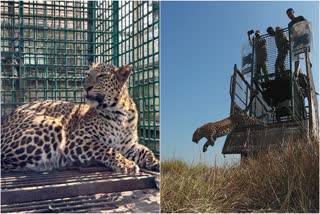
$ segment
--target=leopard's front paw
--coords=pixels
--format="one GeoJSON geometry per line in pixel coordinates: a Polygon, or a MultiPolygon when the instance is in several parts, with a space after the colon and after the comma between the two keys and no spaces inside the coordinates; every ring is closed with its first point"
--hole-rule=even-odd
{"type": "Polygon", "coordinates": [[[147,160],[146,164],[146,168],[153,171],[159,172],[160,170],[160,165],[158,160],[156,158],[155,160],[148,162],[147,160]]]}
{"type": "Polygon", "coordinates": [[[203,148],[203,152],[206,152],[209,145],[214,146],[214,142],[213,142],[209,140],[204,144],[203,148]]]}
{"type": "Polygon", "coordinates": [[[139,167],[135,162],[131,161],[130,162],[129,160],[124,163],[123,163],[116,168],[116,171],[119,173],[127,174],[132,175],[138,174],[140,172],[140,168],[139,167]]]}
{"type": "Polygon", "coordinates": [[[127,166],[127,173],[130,175],[135,175],[140,173],[140,169],[139,167],[135,162],[131,161],[131,162],[133,162],[128,165],[127,166]]]}
{"type": "Polygon", "coordinates": [[[203,147],[203,152],[206,152],[208,147],[208,145],[206,143],[203,147]]]}

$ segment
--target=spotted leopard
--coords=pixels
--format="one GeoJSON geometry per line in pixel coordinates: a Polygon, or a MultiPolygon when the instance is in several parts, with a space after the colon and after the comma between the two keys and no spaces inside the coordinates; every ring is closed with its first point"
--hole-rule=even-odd
{"type": "Polygon", "coordinates": [[[203,147],[203,152],[207,151],[208,146],[214,146],[214,144],[217,138],[223,136],[227,135],[236,128],[241,127],[247,127],[255,125],[265,125],[265,123],[259,119],[256,118],[252,116],[247,115],[246,111],[236,108],[234,108],[235,110],[234,114],[231,116],[222,120],[215,122],[208,123],[196,129],[196,130],[193,134],[192,141],[196,143],[198,143],[204,136],[207,140],[203,147]]]}
{"type": "Polygon", "coordinates": [[[138,135],[137,130],[138,114],[135,103],[129,95],[126,83],[132,70],[130,66],[116,67],[109,64],[96,64],[87,71],[87,77],[84,82],[87,104],[78,105],[63,101],[49,101],[35,102],[20,106],[8,116],[7,120],[3,122],[1,129],[1,168],[5,170],[13,170],[18,171],[23,170],[46,171],[78,163],[82,164],[99,163],[110,167],[117,172],[126,173],[138,173],[141,167],[159,172],[159,163],[152,151],[143,145],[138,144],[138,135]]]}

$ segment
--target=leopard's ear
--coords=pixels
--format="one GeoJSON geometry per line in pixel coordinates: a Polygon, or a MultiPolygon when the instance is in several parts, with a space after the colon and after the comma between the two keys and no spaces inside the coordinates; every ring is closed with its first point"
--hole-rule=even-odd
{"type": "Polygon", "coordinates": [[[126,66],[119,67],[121,68],[115,67],[115,71],[117,75],[117,76],[121,83],[125,83],[130,75],[132,70],[132,67],[128,65],[124,65],[126,66]]]}

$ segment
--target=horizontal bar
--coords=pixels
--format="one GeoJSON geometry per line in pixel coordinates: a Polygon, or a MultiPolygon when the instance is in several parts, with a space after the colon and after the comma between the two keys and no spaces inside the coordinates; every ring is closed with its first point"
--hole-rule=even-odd
{"type": "Polygon", "coordinates": [[[104,179],[104,180],[117,178],[119,179],[128,176],[124,174],[112,173],[108,174],[102,173],[86,174],[82,175],[76,174],[74,172],[74,175],[56,174],[57,175],[48,174],[47,176],[41,175],[42,176],[36,175],[37,176],[22,178],[24,177],[16,178],[17,177],[2,178],[2,183],[1,188],[2,190],[6,190],[16,188],[30,187],[35,186],[61,184],[65,183],[65,179],[67,179],[69,183],[70,182],[91,181],[104,179]]]}
{"type": "MultiPolygon", "coordinates": [[[[86,22],[89,20],[101,21],[106,22],[112,22],[112,20],[108,18],[109,19],[105,19],[89,18],[85,17],[85,18],[65,17],[53,16],[49,16],[41,15],[39,16],[31,14],[23,14],[23,16],[19,16],[18,14],[13,15],[18,18],[29,18],[33,20],[34,18],[38,18],[37,22],[38,20],[39,22],[39,18],[42,19],[46,19],[46,21],[50,20],[51,19],[54,21],[81,21],[86,22]]],[[[12,16],[12,14],[7,13],[3,13],[0,15],[5,16],[12,16]]],[[[54,11],[56,12],[56,13],[60,11],[58,10],[54,11]]],[[[60,12],[64,12],[63,13],[65,12],[61,10],[60,12]]]]}
{"type": "Polygon", "coordinates": [[[1,204],[7,204],[24,202],[42,200],[53,199],[58,198],[73,197],[81,195],[87,195],[99,193],[109,193],[116,192],[137,190],[139,189],[156,188],[153,176],[139,176],[135,177],[131,177],[119,179],[100,180],[85,182],[87,181],[68,183],[66,178],[66,184],[54,185],[36,186],[33,188],[30,187],[26,188],[15,189],[7,190],[2,190],[1,195],[1,204]]]}

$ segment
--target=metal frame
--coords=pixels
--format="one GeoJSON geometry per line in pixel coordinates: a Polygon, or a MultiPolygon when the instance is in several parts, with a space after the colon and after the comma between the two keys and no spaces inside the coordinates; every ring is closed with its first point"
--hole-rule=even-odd
{"type": "Polygon", "coordinates": [[[258,95],[254,99],[255,101],[251,107],[250,113],[256,117],[263,120],[268,126],[261,126],[239,127],[229,134],[226,139],[222,152],[224,154],[241,154],[241,158],[249,156],[255,157],[256,154],[267,149],[272,145],[278,146],[285,139],[290,141],[290,139],[305,139],[306,136],[317,139],[319,131],[319,124],[318,105],[314,85],[309,56],[310,48],[306,42],[300,44],[293,54],[291,49],[293,40],[288,29],[284,29],[289,38],[290,46],[289,54],[286,59],[287,65],[286,74],[276,80],[274,70],[269,66],[275,64],[275,58],[277,51],[275,48],[275,41],[270,40],[268,35],[261,36],[267,40],[267,50],[269,65],[268,78],[275,81],[269,81],[269,89],[262,88],[261,80],[265,78],[262,74],[259,79],[261,81],[256,84],[253,78],[255,71],[255,65],[254,46],[250,53],[244,53],[242,66],[243,68],[242,74],[235,66],[233,75],[231,79],[230,86],[231,106],[230,115],[232,115],[235,106],[242,109],[248,109],[248,102],[252,95],[252,91],[258,91],[258,95]],[[303,54],[305,58],[305,62],[307,78],[307,88],[300,83],[293,73],[292,58],[294,54],[303,54]],[[289,110],[286,120],[276,121],[273,116],[277,113],[272,111],[272,107],[280,107],[274,103],[282,102],[283,100],[290,101],[287,106],[289,110]],[[289,91],[283,93],[281,97],[277,97],[278,89],[283,90],[284,83],[289,91]],[[251,53],[254,56],[250,65],[251,67],[246,66],[248,57],[251,53]],[[308,107],[305,103],[305,98],[301,89],[306,90],[308,102],[308,107]]]}
{"type": "MultiPolygon", "coordinates": [[[[249,114],[258,117],[264,114],[270,113],[273,114],[270,106],[266,103],[261,95],[262,91],[260,87],[256,86],[254,82],[255,65],[256,61],[255,56],[255,48],[253,45],[252,50],[252,54],[253,56],[251,66],[251,72],[247,75],[243,76],[240,72],[234,72],[231,84],[232,89],[231,98],[231,107],[236,104],[244,109],[247,107],[251,94],[250,92],[253,90],[257,90],[260,92],[257,98],[250,109],[249,114]],[[241,98],[242,95],[245,98],[241,98]]],[[[304,109],[301,109],[301,106],[304,106],[304,99],[298,86],[295,78],[291,71],[292,67],[292,55],[290,49],[285,61],[286,71],[286,77],[289,81],[291,91],[290,92],[290,104],[288,107],[289,113],[287,121],[301,121],[306,119],[306,114],[304,109]]],[[[277,54],[277,50],[274,42],[269,35],[262,35],[262,39],[263,38],[267,40],[267,49],[268,57],[267,61],[268,73],[268,78],[272,80],[275,78],[274,64],[275,64],[277,54]]],[[[264,116],[264,121],[270,124],[276,123],[275,116],[264,116]]],[[[287,37],[290,38],[288,29],[283,29],[287,37]]],[[[258,80],[260,82],[264,79],[264,75],[261,75],[258,80]]]]}

